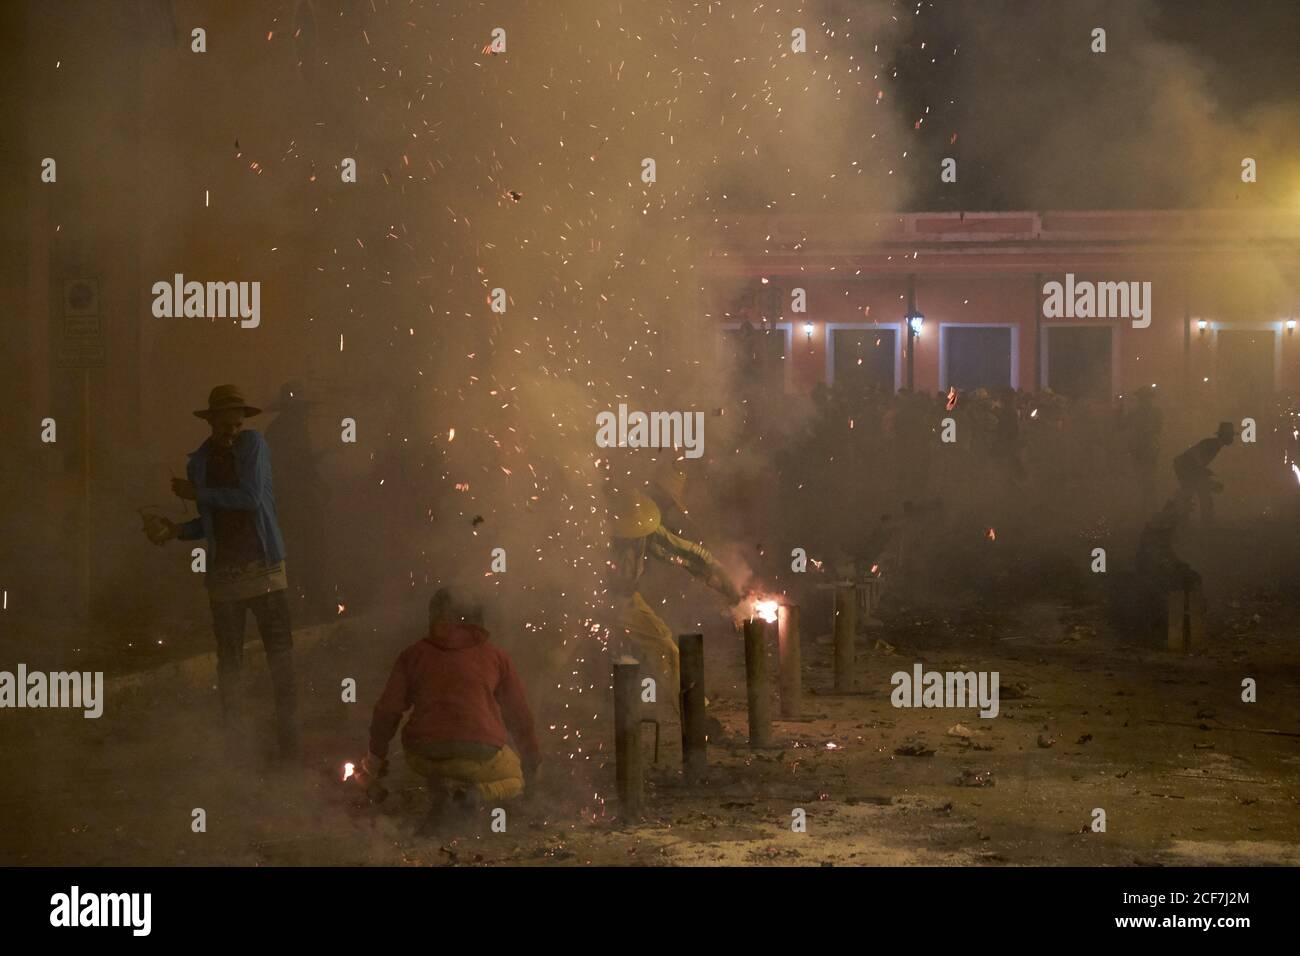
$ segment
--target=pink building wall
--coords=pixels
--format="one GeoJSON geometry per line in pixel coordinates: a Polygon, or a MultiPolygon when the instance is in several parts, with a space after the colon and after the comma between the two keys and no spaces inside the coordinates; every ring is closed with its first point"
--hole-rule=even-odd
{"type": "MultiPolygon", "coordinates": [[[[1300,388],[1300,344],[1285,323],[1296,317],[1300,298],[1300,215],[1203,212],[1072,213],[938,213],[834,218],[757,217],[710,223],[703,228],[702,309],[708,320],[722,326],[737,323],[791,325],[788,388],[802,392],[827,379],[827,335],[836,325],[878,325],[903,331],[909,281],[914,283],[918,311],[926,316],[915,354],[915,387],[931,392],[943,386],[941,329],[950,325],[1009,325],[1013,330],[1016,386],[1034,390],[1042,343],[1038,333],[1059,324],[1112,327],[1113,387],[1117,394],[1146,384],[1195,395],[1217,387],[1215,352],[1220,331],[1252,330],[1275,339],[1275,388],[1280,392],[1300,388]],[[1129,319],[1041,319],[1043,282],[1064,280],[1067,271],[1078,281],[1151,282],[1151,324],[1135,329],[1129,319]],[[792,313],[789,292],[796,287],[807,291],[807,314],[792,313]],[[1185,348],[1185,326],[1190,323],[1190,348],[1185,348]],[[1195,327],[1198,318],[1208,322],[1203,334],[1195,327]]],[[[899,382],[905,384],[905,358],[900,355],[899,382]]]]}

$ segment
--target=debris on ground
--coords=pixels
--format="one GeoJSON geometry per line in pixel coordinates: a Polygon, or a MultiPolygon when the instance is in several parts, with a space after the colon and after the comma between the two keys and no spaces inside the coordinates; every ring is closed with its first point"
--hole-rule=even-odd
{"type": "Polygon", "coordinates": [[[965,768],[956,782],[956,786],[969,787],[992,787],[996,785],[992,771],[976,772],[965,768]]]}
{"type": "Polygon", "coordinates": [[[904,744],[894,750],[894,754],[900,756],[907,756],[926,757],[933,756],[935,752],[932,748],[928,748],[925,744],[919,741],[913,741],[904,744]]]}
{"type": "Polygon", "coordinates": [[[1013,682],[1001,686],[999,693],[1000,698],[1006,700],[1013,700],[1022,699],[1028,696],[1029,685],[1023,682],[1013,682]]]}

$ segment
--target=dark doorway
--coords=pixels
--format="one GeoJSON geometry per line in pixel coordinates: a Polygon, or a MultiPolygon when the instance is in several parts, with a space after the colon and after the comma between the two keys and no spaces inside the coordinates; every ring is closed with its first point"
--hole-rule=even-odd
{"type": "Polygon", "coordinates": [[[742,327],[738,329],[724,330],[724,342],[729,356],[742,379],[765,389],[783,390],[785,378],[786,344],[786,331],[782,329],[757,329],[742,327]]]}
{"type": "Polygon", "coordinates": [[[1058,327],[1046,326],[1043,330],[1046,335],[1047,351],[1046,386],[1055,392],[1073,398],[1105,399],[1112,394],[1112,340],[1113,330],[1109,327],[1058,327]]]}
{"type": "Polygon", "coordinates": [[[894,392],[897,330],[884,328],[869,329],[835,329],[831,331],[833,356],[833,384],[837,387],[855,390],[880,388],[890,395],[894,392]]]}
{"type": "Polygon", "coordinates": [[[947,371],[947,383],[963,391],[985,388],[992,389],[1005,388],[1011,386],[1011,355],[1012,329],[1004,327],[948,327],[943,329],[947,371]]]}
{"type": "Polygon", "coordinates": [[[1271,330],[1231,330],[1219,329],[1216,334],[1216,352],[1215,389],[1224,410],[1256,408],[1271,395],[1274,389],[1275,332],[1271,330]]]}

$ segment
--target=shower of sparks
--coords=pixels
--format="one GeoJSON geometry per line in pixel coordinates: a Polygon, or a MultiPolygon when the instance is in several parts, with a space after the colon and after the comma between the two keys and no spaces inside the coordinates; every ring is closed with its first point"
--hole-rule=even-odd
{"type": "MultiPolygon", "coordinates": [[[[382,362],[382,382],[411,395],[421,434],[401,444],[428,500],[419,509],[434,534],[459,526],[470,540],[489,529],[510,555],[514,605],[527,620],[506,622],[547,652],[555,668],[545,721],[574,764],[603,762],[611,654],[619,652],[609,577],[604,483],[642,480],[639,463],[595,447],[593,415],[632,399],[642,408],[677,408],[706,393],[716,411],[720,444],[740,406],[712,392],[728,377],[701,345],[697,323],[664,319],[694,310],[701,225],[725,235],[738,227],[736,199],[715,187],[716,170],[768,163],[773,194],[837,206],[851,177],[869,200],[897,154],[885,105],[864,121],[857,104],[886,99],[886,53],[867,43],[867,55],[822,55],[815,70],[801,75],[764,26],[706,4],[670,4],[671,15],[628,8],[617,22],[538,17],[529,42],[572,51],[544,71],[493,51],[476,18],[445,9],[435,15],[413,6],[355,33],[367,60],[357,79],[373,153],[397,160],[380,168],[359,163],[359,186],[378,215],[350,218],[345,231],[319,235],[321,286],[336,306],[339,354],[352,337],[347,363],[382,362]],[[853,139],[810,155],[796,144],[810,115],[867,129],[867,146],[853,139]],[[664,144],[655,184],[639,180],[643,143],[664,144]],[[716,58],[678,50],[681,35],[700,36],[716,58]],[[476,121],[457,124],[445,115],[452,100],[476,121]],[[496,288],[506,288],[507,313],[491,311],[496,288]],[[390,317],[364,302],[372,292],[392,306],[390,317]],[[525,99],[529,83],[548,91],[525,99]]],[[[296,135],[281,148],[279,162],[296,164],[299,184],[315,183],[317,168],[338,168],[337,154],[312,155],[296,135]]],[[[846,51],[860,32],[858,21],[843,17],[817,31],[846,51]]],[[[441,535],[436,550],[447,564],[476,562],[483,539],[460,550],[441,535]]],[[[244,173],[269,179],[279,170],[267,154],[245,159],[236,139],[236,160],[244,173]]],[[[440,572],[432,561],[399,574],[414,587],[440,572]]],[[[493,588],[503,578],[475,565],[463,572],[493,588]]],[[[778,601],[765,598],[753,613],[776,621],[778,601]]],[[[673,627],[680,609],[671,600],[656,611],[673,627]]],[[[772,235],[772,251],[806,244],[772,235]]],[[[775,279],[761,278],[765,293],[783,293],[775,279]]],[[[774,330],[780,307],[758,325],[774,330]]],[[[273,21],[267,41],[286,36],[273,21]]]]}

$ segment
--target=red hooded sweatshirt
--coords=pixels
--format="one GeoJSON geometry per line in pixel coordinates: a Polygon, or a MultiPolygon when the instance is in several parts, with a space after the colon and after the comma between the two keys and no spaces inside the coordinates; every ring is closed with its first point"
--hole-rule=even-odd
{"type": "Polygon", "coordinates": [[[471,624],[438,622],[428,636],[405,649],[399,657],[374,711],[370,732],[370,750],[378,756],[386,758],[389,743],[406,710],[415,708],[402,730],[403,745],[465,742],[504,747],[512,735],[524,768],[530,770],[540,763],[539,747],[525,691],[507,653],[489,644],[489,632],[471,624]]]}

